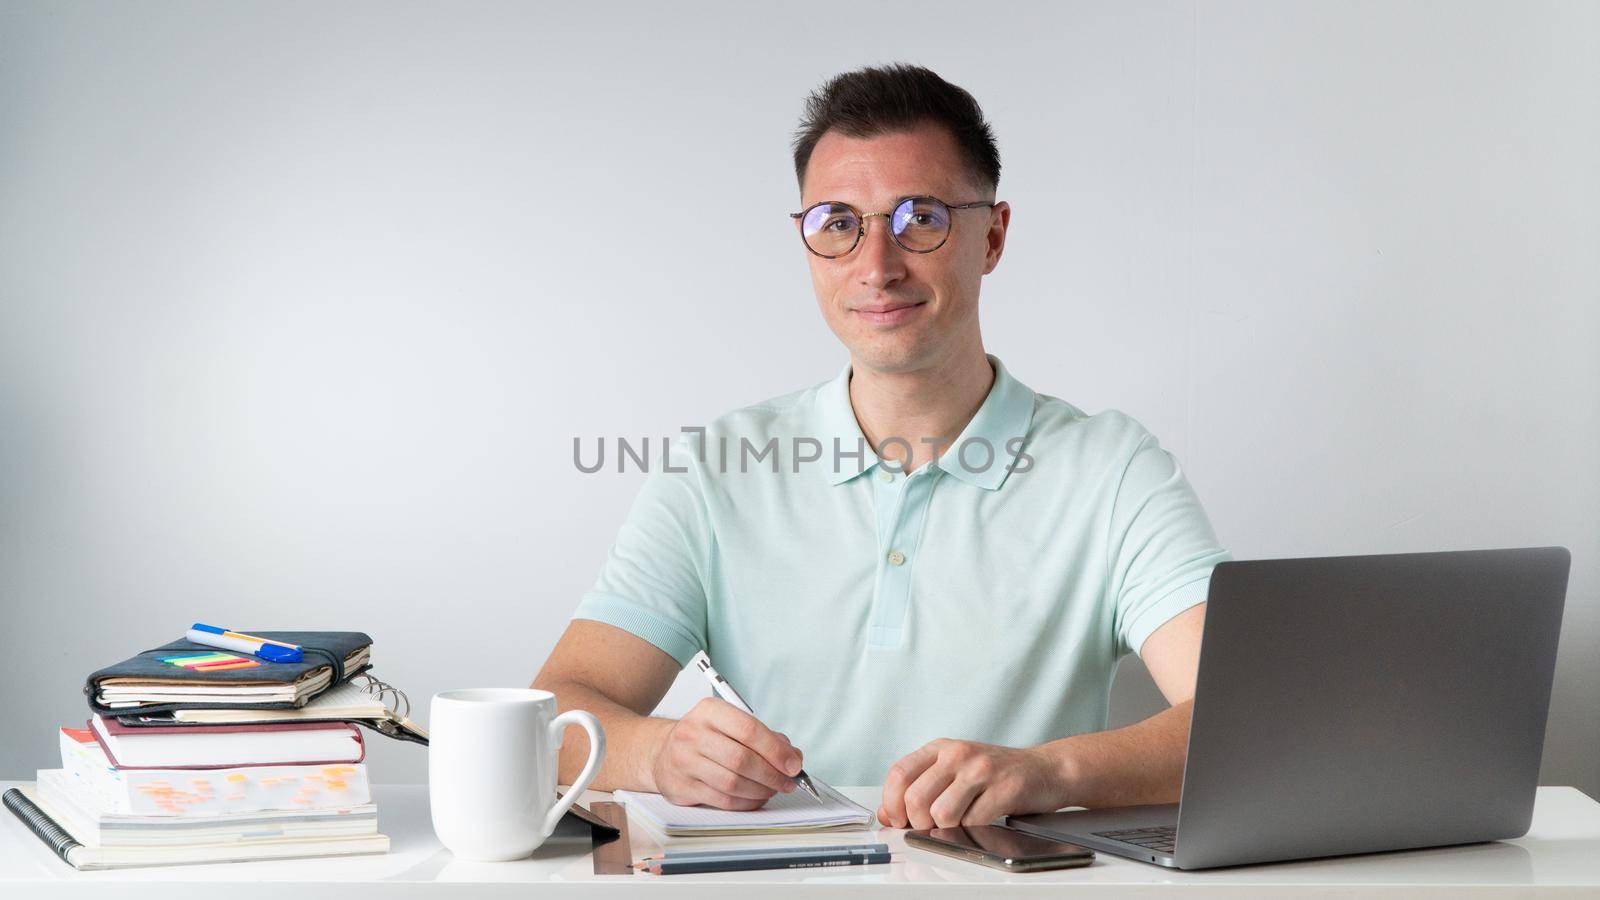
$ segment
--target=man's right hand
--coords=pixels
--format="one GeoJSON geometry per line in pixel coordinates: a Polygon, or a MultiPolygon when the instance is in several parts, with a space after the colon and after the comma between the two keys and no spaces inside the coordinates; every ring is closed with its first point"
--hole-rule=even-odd
{"type": "Polygon", "coordinates": [[[757,810],[776,793],[796,790],[793,776],[802,770],[802,755],[784,735],[771,730],[751,716],[719,698],[705,698],[665,732],[656,749],[651,769],[658,793],[677,805],[705,805],[728,810],[757,810]]]}

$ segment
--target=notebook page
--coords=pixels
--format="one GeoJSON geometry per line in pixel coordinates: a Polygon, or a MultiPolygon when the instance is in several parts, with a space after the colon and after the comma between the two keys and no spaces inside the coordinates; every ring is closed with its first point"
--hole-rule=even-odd
{"type": "Polygon", "coordinates": [[[301,707],[293,709],[261,709],[243,710],[209,709],[176,710],[172,716],[176,721],[200,723],[264,721],[325,718],[364,718],[381,719],[391,717],[391,712],[384,703],[351,682],[346,682],[333,687],[301,707]]]}
{"type": "Polygon", "coordinates": [[[327,709],[356,710],[362,717],[383,717],[388,715],[390,711],[384,702],[354,683],[347,681],[331,688],[299,709],[305,714],[318,714],[327,709]]]}
{"type": "Polygon", "coordinates": [[[730,811],[701,806],[686,807],[673,804],[658,794],[616,790],[615,796],[632,811],[668,830],[784,829],[866,824],[870,821],[871,813],[814,777],[812,781],[822,798],[818,800],[801,790],[774,795],[763,808],[753,811],[730,811]]]}

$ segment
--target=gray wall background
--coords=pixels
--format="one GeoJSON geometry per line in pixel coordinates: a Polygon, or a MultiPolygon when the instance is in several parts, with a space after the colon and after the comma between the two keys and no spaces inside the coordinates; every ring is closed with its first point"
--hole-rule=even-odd
{"type": "MultiPolygon", "coordinates": [[[[1226,543],[1241,559],[1563,543],[1575,559],[1542,780],[1600,792],[1600,474],[1600,7],[1593,3],[1128,4],[856,5],[834,21],[796,4],[272,4],[3,2],[0,9],[0,666],[7,696],[0,777],[27,777],[56,758],[54,728],[87,715],[78,689],[89,670],[170,639],[197,618],[244,628],[358,628],[375,635],[378,671],[420,701],[447,687],[527,684],[595,574],[642,475],[580,474],[570,461],[574,436],[664,436],[735,407],[832,377],[845,358],[814,307],[802,249],[785,214],[797,207],[787,145],[805,93],[834,72],[871,62],[920,61],[974,92],[994,122],[1005,166],[1000,195],[1016,207],[1008,253],[984,287],[986,343],[1026,383],[1093,411],[1115,406],[1144,421],[1182,461],[1226,543]]],[[[424,781],[424,751],[383,741],[371,753],[375,781],[424,781]]],[[[1118,722],[1153,712],[1159,698],[1136,662],[1118,678],[1118,722]]],[[[681,680],[663,710],[681,710],[702,691],[681,680]]]]}

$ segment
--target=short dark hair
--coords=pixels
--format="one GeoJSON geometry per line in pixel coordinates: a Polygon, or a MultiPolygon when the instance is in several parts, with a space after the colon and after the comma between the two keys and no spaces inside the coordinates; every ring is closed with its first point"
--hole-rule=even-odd
{"type": "Polygon", "coordinates": [[[993,133],[973,95],[924,67],[898,63],[880,67],[866,67],[834,76],[807,98],[800,126],[795,135],[793,148],[796,177],[802,188],[808,163],[816,144],[827,131],[836,130],[849,137],[862,138],[908,130],[925,121],[933,121],[948,127],[963,155],[977,187],[991,191],[998,187],[1000,160],[993,133]]]}

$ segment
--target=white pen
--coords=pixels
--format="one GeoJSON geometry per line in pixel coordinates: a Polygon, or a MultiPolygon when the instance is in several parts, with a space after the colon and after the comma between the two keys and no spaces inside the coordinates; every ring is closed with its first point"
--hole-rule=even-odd
{"type": "MultiPolygon", "coordinates": [[[[711,684],[714,691],[719,697],[747,714],[759,719],[751,708],[725,678],[713,667],[709,658],[704,651],[698,651],[691,660],[691,666],[702,673],[711,684]]],[[[802,767],[795,777],[796,784],[817,800],[821,800],[821,796],[802,767]]]]}

